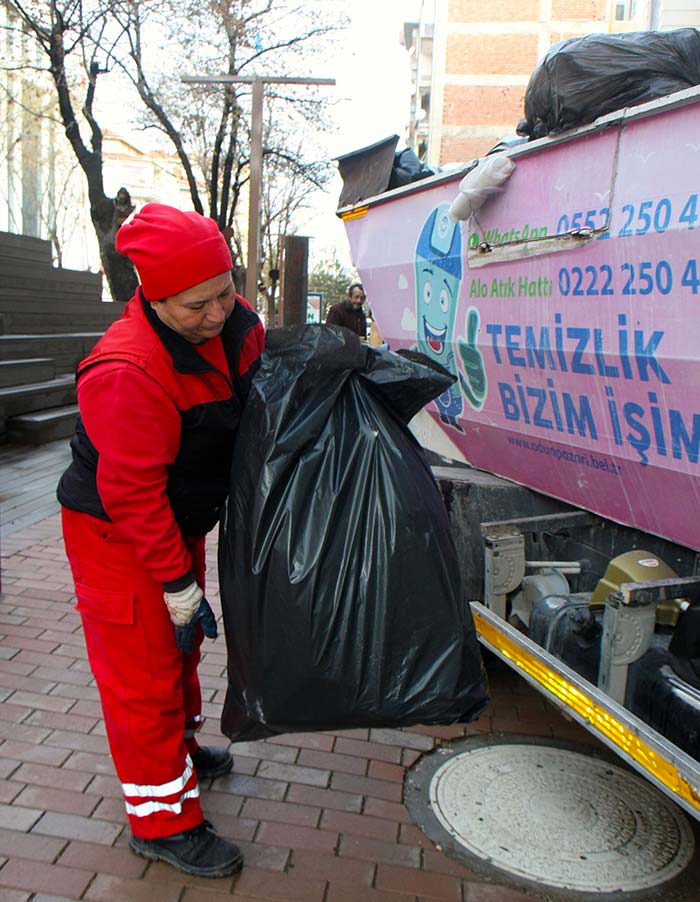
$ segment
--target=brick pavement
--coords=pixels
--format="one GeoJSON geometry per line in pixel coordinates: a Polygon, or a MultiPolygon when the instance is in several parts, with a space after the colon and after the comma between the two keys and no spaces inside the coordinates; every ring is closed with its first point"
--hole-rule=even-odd
{"type": "MultiPolygon", "coordinates": [[[[439,851],[412,822],[401,800],[405,769],[436,744],[470,734],[497,730],[591,741],[585,731],[567,722],[511,671],[501,665],[490,669],[493,702],[475,725],[397,730],[368,729],[280,736],[268,741],[235,744],[234,774],[203,787],[203,807],[221,833],[238,841],[247,863],[238,879],[205,880],[185,877],[169,867],[133,856],[127,849],[128,830],[120,792],[107,747],[96,688],[88,668],[69,570],[63,551],[59,516],[53,516],[3,538],[0,622],[0,902],[54,902],[83,899],[93,902],[202,902],[228,896],[243,902],[274,900],[281,902],[522,902],[528,898],[513,889],[487,883],[439,851]]],[[[218,725],[225,692],[226,649],[222,638],[215,643],[207,642],[200,671],[207,719],[201,737],[204,743],[222,743],[218,725]]],[[[210,598],[216,608],[214,548],[209,559],[210,598]]]]}

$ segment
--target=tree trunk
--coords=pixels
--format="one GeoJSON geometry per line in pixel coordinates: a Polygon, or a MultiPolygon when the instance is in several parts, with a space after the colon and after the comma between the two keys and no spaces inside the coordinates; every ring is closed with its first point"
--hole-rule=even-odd
{"type": "Polygon", "coordinates": [[[66,51],[64,39],[69,27],[62,13],[52,0],[51,5],[51,28],[43,32],[40,39],[51,63],[50,71],[56,87],[60,113],[66,136],[86,177],[91,217],[98,241],[103,271],[114,301],[128,301],[135,291],[138,281],[134,268],[129,259],[115,252],[114,243],[117,229],[132,209],[129,193],[123,187],[115,198],[109,198],[104,192],[102,145],[103,133],[93,114],[93,104],[98,76],[101,70],[94,59],[90,64],[85,101],[82,110],[90,129],[90,150],[84,143],[76,117],[66,75],[66,51]]]}
{"type": "Polygon", "coordinates": [[[116,251],[115,244],[116,234],[119,227],[134,209],[129,193],[125,188],[121,188],[114,199],[104,196],[91,204],[91,217],[98,240],[103,272],[108,284],[113,300],[127,302],[135,293],[139,281],[130,259],[116,251]]]}

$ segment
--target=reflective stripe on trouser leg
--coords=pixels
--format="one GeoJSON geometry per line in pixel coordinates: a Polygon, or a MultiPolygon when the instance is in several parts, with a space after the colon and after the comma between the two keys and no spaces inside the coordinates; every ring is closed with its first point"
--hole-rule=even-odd
{"type": "Polygon", "coordinates": [[[194,799],[199,797],[199,787],[196,783],[192,788],[193,762],[188,754],[186,758],[186,765],[182,775],[178,778],[156,786],[147,784],[122,783],[122,789],[126,802],[126,810],[129,815],[140,818],[147,817],[158,812],[168,812],[181,815],[184,802],[188,799],[194,799]]]}
{"type": "Polygon", "coordinates": [[[137,560],[133,545],[123,540],[114,526],[83,514],[63,510],[63,520],[66,549],[76,584],[77,607],[81,614],[90,664],[98,686],[110,748],[119,780],[125,788],[125,800],[132,833],[144,839],[165,836],[191,828],[203,820],[196,777],[185,743],[185,695],[199,697],[196,668],[190,666],[185,680],[184,657],[176,648],[173,628],[165,606],[160,583],[154,581],[137,560]]]}

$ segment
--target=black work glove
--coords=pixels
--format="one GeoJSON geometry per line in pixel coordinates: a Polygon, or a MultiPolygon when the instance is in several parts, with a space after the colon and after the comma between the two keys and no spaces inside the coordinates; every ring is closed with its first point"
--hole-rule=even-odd
{"type": "Polygon", "coordinates": [[[214,614],[201,589],[195,579],[183,589],[173,592],[164,591],[164,599],[175,629],[176,643],[179,650],[184,653],[191,653],[194,648],[194,636],[196,624],[200,622],[205,636],[213,639],[217,637],[218,631],[214,614]]]}
{"type": "Polygon", "coordinates": [[[181,652],[188,654],[194,650],[194,638],[196,623],[200,622],[205,638],[216,639],[218,635],[217,623],[213,611],[205,597],[203,596],[191,620],[187,624],[175,626],[176,645],[181,652]]]}

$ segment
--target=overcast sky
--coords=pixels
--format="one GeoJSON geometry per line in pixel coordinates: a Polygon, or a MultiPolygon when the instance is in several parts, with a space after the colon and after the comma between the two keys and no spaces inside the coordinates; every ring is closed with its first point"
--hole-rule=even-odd
{"type": "MultiPolygon", "coordinates": [[[[338,85],[328,89],[337,100],[334,113],[337,124],[336,132],[323,140],[330,158],[354,151],[394,134],[400,135],[399,148],[404,147],[410,109],[409,56],[400,41],[404,22],[415,20],[421,0],[327,0],[329,6],[338,6],[351,20],[350,27],[341,35],[339,51],[334,57],[327,72],[318,72],[313,75],[334,77],[338,85]]],[[[299,232],[311,236],[310,256],[332,256],[335,251],[345,265],[350,265],[349,251],[343,225],[335,215],[342,182],[337,175],[326,195],[319,194],[312,214],[305,218],[299,232]]]]}
{"type": "Polygon", "coordinates": [[[409,110],[410,90],[408,55],[400,42],[403,24],[410,16],[415,3],[410,0],[351,0],[343,5],[347,15],[351,18],[350,28],[341,36],[342,51],[334,61],[332,76],[338,80],[334,91],[338,99],[337,111],[339,130],[334,142],[333,153],[342,154],[374,142],[395,133],[404,139],[409,110]]]}

